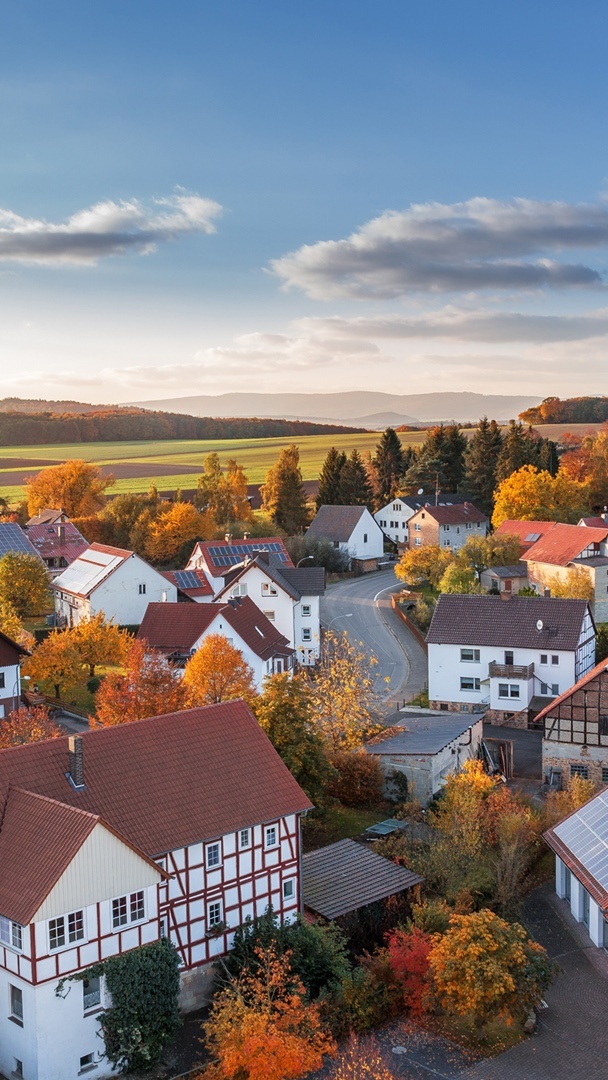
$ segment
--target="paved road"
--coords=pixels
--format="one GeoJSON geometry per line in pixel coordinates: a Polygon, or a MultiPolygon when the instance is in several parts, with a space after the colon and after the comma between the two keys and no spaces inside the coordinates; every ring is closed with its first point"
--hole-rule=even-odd
{"type": "Polygon", "coordinates": [[[376,656],[379,662],[378,673],[379,685],[382,689],[387,714],[394,711],[397,706],[417,695],[426,686],[427,678],[426,655],[422,647],[391,608],[390,593],[402,587],[392,569],[343,581],[329,586],[321,603],[321,622],[326,628],[333,623],[333,632],[346,631],[353,642],[362,643],[368,653],[376,656]],[[387,684],[379,680],[389,679],[387,684]]]}

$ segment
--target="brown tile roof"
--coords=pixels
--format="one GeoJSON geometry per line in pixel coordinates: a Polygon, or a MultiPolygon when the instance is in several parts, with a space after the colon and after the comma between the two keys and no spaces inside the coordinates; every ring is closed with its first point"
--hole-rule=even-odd
{"type": "Polygon", "coordinates": [[[600,545],[608,536],[608,524],[599,529],[559,523],[555,523],[552,529],[548,530],[538,541],[525,552],[522,558],[528,561],[564,566],[577,558],[584,549],[592,545],[600,545]]]}
{"type": "Polygon", "coordinates": [[[471,503],[466,502],[458,505],[442,505],[426,504],[415,513],[410,520],[409,528],[419,515],[425,514],[434,519],[439,524],[453,524],[480,523],[487,522],[487,517],[471,503]]]}
{"type": "Polygon", "coordinates": [[[238,636],[263,660],[275,656],[288,656],[293,652],[287,641],[248,596],[221,603],[185,604],[149,603],[137,634],[138,638],[146,640],[150,646],[168,654],[189,652],[204,632],[211,628],[214,621],[221,617],[227,622],[238,636]]]}
{"type": "Polygon", "coordinates": [[[68,564],[74,561],[89,545],[77,528],[70,522],[56,524],[43,524],[28,526],[26,532],[28,538],[43,559],[64,558],[68,564]],[[59,530],[64,530],[61,534],[59,530]]]}
{"type": "Polygon", "coordinates": [[[495,535],[506,536],[514,536],[519,539],[522,551],[527,549],[554,526],[555,522],[510,519],[503,522],[495,531],[495,535]]]}
{"type": "Polygon", "coordinates": [[[361,518],[366,512],[367,508],[363,506],[339,505],[331,505],[325,504],[320,507],[307,531],[307,535],[341,543],[347,543],[350,539],[361,518]]]}
{"type": "Polygon", "coordinates": [[[327,919],[335,919],[374,902],[385,899],[423,882],[421,877],[349,838],[305,854],[302,861],[303,897],[305,907],[327,919]]]}
{"type": "Polygon", "coordinates": [[[578,645],[584,618],[590,607],[585,600],[520,596],[504,599],[500,596],[444,594],[439,597],[426,639],[428,643],[515,648],[544,649],[574,651],[578,645]],[[536,629],[539,621],[543,623],[542,630],[536,629]]]}
{"type": "Polygon", "coordinates": [[[236,701],[202,708],[198,708],[106,728],[95,729],[82,734],[85,788],[76,792],[66,777],[68,766],[68,737],[55,739],[0,750],[0,817],[11,786],[22,788],[98,816],[128,842],[150,857],[311,808],[310,802],[280,758],[244,702],[236,701]]]}
{"type": "Polygon", "coordinates": [[[192,569],[190,570],[168,571],[162,572],[162,575],[182,593],[186,596],[190,598],[205,596],[213,596],[213,590],[202,570],[192,569]]]}
{"type": "Polygon", "coordinates": [[[567,701],[578,691],[584,688],[588,685],[599,675],[608,670],[608,659],[604,659],[598,663],[585,675],[572,686],[550,702],[535,718],[535,723],[540,720],[548,716],[552,716],[556,712],[558,707],[567,701]]]}

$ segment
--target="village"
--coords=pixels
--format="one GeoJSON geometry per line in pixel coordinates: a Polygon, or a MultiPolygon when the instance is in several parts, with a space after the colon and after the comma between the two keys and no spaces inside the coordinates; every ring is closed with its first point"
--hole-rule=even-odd
{"type": "Polygon", "coordinates": [[[208,458],[193,494],[114,496],[94,465],[76,461],[44,469],[28,483],[25,503],[4,509],[0,523],[0,1000],[0,1071],[6,1079],[70,1080],[84,1074],[225,1079],[240,1077],[416,1078],[425,1072],[476,1079],[524,1075],[540,1044],[549,1070],[560,1050],[542,1018],[557,1014],[578,1055],[577,1018],[563,1003],[572,992],[602,999],[608,974],[608,515],[603,502],[608,433],[558,447],[513,421],[505,434],[484,419],[467,442],[457,425],[432,427],[416,453],[387,428],[369,461],[330,450],[320,476],[314,508],[302,483],[296,445],[281,453],[252,509],[243,469],[208,458]]]}

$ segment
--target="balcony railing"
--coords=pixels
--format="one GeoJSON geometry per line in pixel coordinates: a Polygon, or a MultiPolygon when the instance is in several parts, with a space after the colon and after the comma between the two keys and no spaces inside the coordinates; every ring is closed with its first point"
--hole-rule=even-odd
{"type": "Polygon", "coordinates": [[[503,664],[496,662],[490,662],[489,667],[489,674],[490,678],[501,678],[527,680],[533,677],[534,671],[534,663],[527,665],[503,664]]]}

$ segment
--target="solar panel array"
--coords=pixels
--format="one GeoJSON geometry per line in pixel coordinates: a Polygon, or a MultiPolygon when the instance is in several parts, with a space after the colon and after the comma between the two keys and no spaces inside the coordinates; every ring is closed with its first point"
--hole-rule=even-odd
{"type": "Polygon", "coordinates": [[[10,552],[17,552],[29,554],[33,554],[39,557],[37,552],[19,525],[11,522],[0,522],[0,558],[10,552]]]}
{"type": "Polygon", "coordinates": [[[604,889],[608,890],[608,791],[604,791],[554,829],[555,834],[589,873],[604,889]]]}
{"type": "Polygon", "coordinates": [[[201,588],[201,578],[199,572],[192,570],[180,570],[172,572],[177,587],[183,590],[186,589],[201,588]]]}
{"type": "Polygon", "coordinates": [[[252,555],[261,549],[269,551],[277,556],[280,561],[288,562],[289,558],[280,542],[273,541],[262,545],[258,542],[248,541],[237,544],[214,545],[207,548],[208,553],[214,565],[228,567],[236,565],[247,555],[252,555]]]}

